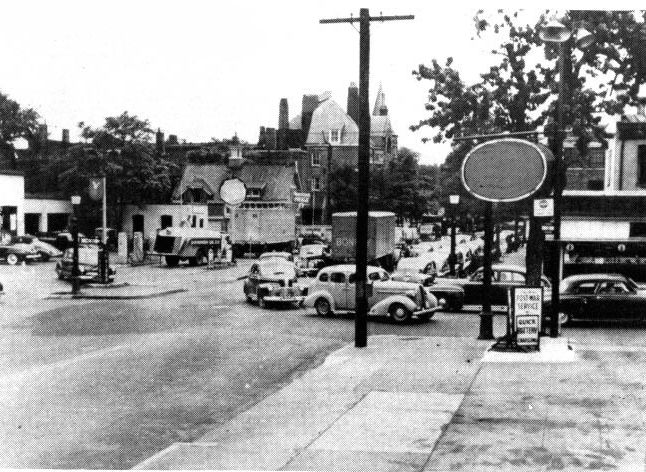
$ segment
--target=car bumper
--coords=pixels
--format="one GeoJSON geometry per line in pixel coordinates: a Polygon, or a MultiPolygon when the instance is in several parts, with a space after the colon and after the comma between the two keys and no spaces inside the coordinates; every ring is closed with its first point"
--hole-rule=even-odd
{"type": "Polygon", "coordinates": [[[289,296],[273,295],[269,295],[262,298],[267,302],[272,302],[279,303],[277,302],[290,303],[302,303],[305,297],[303,296],[289,296]]]}

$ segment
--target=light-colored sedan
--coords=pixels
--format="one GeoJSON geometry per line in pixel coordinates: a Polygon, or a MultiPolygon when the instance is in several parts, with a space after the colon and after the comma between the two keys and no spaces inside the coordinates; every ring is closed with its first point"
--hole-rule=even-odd
{"type": "MultiPolygon", "coordinates": [[[[442,307],[431,293],[419,283],[404,282],[391,280],[390,275],[382,268],[369,266],[367,270],[368,280],[368,297],[369,315],[382,316],[387,316],[397,323],[405,323],[414,317],[423,320],[428,320],[442,307]]],[[[355,301],[356,294],[355,271],[355,266],[346,264],[326,267],[320,270],[315,279],[308,288],[308,294],[303,303],[305,307],[313,307],[320,316],[328,316],[340,311],[352,311],[356,310],[355,301]]]]}

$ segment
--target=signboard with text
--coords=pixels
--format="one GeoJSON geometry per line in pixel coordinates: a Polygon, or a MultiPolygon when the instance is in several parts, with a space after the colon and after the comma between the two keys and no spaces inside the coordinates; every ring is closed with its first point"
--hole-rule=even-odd
{"type": "Polygon", "coordinates": [[[539,344],[539,335],[541,328],[543,297],[543,289],[540,287],[514,287],[512,290],[512,299],[514,330],[516,337],[516,344],[519,346],[533,346],[538,348],[539,344]]]}

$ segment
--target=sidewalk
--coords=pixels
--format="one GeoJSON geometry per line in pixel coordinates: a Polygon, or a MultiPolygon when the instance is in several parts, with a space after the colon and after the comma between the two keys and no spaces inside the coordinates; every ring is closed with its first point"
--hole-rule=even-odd
{"type": "Polygon", "coordinates": [[[485,353],[490,343],[468,338],[447,338],[372,336],[365,350],[347,346],[329,356],[325,363],[193,443],[177,443],[139,465],[140,469],[345,470],[397,471],[446,470],[483,471],[504,470],[644,470],[646,430],[641,412],[646,401],[645,387],[646,348],[580,345],[562,338],[555,340],[543,337],[541,354],[485,353]]]}

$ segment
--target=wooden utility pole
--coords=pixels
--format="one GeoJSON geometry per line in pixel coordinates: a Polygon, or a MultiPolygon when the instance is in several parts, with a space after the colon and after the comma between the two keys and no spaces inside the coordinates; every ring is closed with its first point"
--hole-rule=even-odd
{"type": "Polygon", "coordinates": [[[370,38],[370,21],[390,21],[414,19],[414,15],[396,16],[382,16],[370,17],[368,8],[361,8],[359,17],[324,19],[320,20],[320,24],[341,23],[353,23],[358,22],[360,26],[359,109],[358,191],[356,230],[356,304],[355,327],[355,346],[361,348],[367,346],[367,315],[368,309],[367,290],[367,235],[369,204],[369,171],[370,137],[369,82],[370,38]]]}

